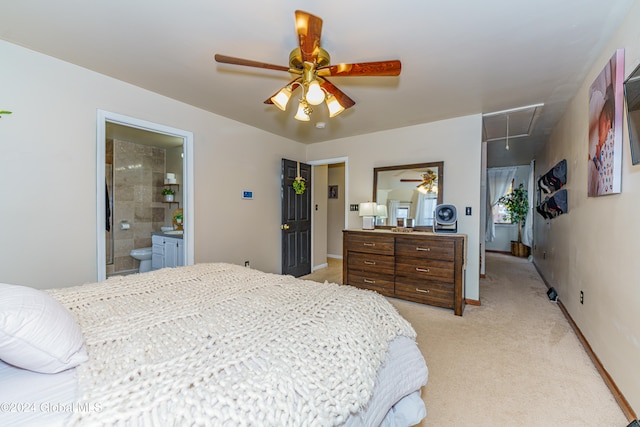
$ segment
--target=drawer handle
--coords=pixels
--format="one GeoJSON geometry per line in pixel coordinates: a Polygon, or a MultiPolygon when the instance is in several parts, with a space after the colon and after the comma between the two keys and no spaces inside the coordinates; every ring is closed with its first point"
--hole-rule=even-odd
{"type": "Polygon", "coordinates": [[[425,290],[417,288],[416,287],[416,292],[425,293],[427,293],[428,295],[429,291],[430,290],[425,290]]]}
{"type": "Polygon", "coordinates": [[[363,243],[364,246],[375,247],[375,243],[365,243],[367,242],[363,243]]]}
{"type": "Polygon", "coordinates": [[[431,271],[429,269],[425,269],[416,267],[415,269],[417,270],[415,271],[428,273],[431,271]]]}
{"type": "Polygon", "coordinates": [[[376,265],[376,262],[374,261],[368,261],[366,260],[365,259],[364,264],[369,265],[376,265]]]}
{"type": "Polygon", "coordinates": [[[373,284],[375,284],[375,280],[365,279],[363,279],[364,283],[373,284]]]}
{"type": "Polygon", "coordinates": [[[430,252],[430,248],[416,247],[416,250],[419,251],[425,251],[430,252]]]}

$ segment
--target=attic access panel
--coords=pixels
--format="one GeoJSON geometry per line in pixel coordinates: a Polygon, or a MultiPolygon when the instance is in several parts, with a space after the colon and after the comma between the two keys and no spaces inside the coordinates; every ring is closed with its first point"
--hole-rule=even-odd
{"type": "Polygon", "coordinates": [[[536,121],[541,111],[543,104],[534,105],[507,110],[483,114],[483,140],[487,142],[502,140],[506,139],[507,133],[509,139],[530,136],[533,131],[536,121]],[[507,121],[508,123],[508,133],[507,132],[507,121]]]}

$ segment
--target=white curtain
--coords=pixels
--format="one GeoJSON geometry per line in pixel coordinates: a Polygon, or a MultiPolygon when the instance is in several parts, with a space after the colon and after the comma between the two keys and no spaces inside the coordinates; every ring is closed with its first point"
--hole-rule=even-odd
{"type": "Polygon", "coordinates": [[[397,209],[399,205],[399,201],[397,200],[388,200],[387,204],[388,210],[388,225],[395,226],[396,226],[397,222],[397,209]]]}
{"type": "Polygon", "coordinates": [[[503,168],[491,168],[487,170],[487,198],[486,231],[485,241],[493,241],[495,238],[495,228],[493,218],[492,208],[497,204],[499,199],[506,193],[515,176],[517,169],[516,167],[507,167],[503,168]]]}
{"type": "Polygon", "coordinates": [[[418,197],[416,199],[416,225],[429,226],[433,224],[433,216],[436,204],[437,204],[437,198],[432,194],[424,194],[418,193],[418,197]]]}
{"type": "Polygon", "coordinates": [[[528,198],[528,202],[529,208],[526,216],[525,223],[523,228],[522,241],[524,245],[531,247],[533,246],[533,212],[535,200],[534,201],[535,191],[535,172],[534,168],[535,164],[535,160],[532,160],[530,164],[530,169],[527,186],[528,198]]]}

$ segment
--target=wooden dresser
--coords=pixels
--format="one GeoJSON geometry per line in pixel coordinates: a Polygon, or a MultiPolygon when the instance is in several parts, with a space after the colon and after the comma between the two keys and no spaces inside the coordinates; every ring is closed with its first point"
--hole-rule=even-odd
{"type": "Polygon", "coordinates": [[[343,235],[343,283],[376,291],[382,295],[452,309],[456,315],[462,315],[465,303],[464,298],[465,246],[466,236],[461,234],[438,234],[427,232],[396,233],[389,230],[344,230],[343,235]]]}

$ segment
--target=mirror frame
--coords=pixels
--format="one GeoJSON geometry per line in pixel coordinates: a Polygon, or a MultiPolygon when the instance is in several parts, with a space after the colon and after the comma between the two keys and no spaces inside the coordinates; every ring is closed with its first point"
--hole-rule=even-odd
{"type": "MultiPolygon", "coordinates": [[[[412,164],[378,167],[373,169],[373,194],[372,201],[377,202],[377,192],[378,172],[403,170],[408,169],[427,169],[431,167],[438,167],[438,189],[437,204],[443,204],[443,185],[444,165],[444,161],[439,161],[437,162],[433,162],[412,164]]],[[[433,226],[426,226],[422,225],[413,227],[417,231],[432,231],[433,226]]],[[[393,225],[376,225],[375,228],[384,229],[390,229],[396,227],[393,225]]]]}

